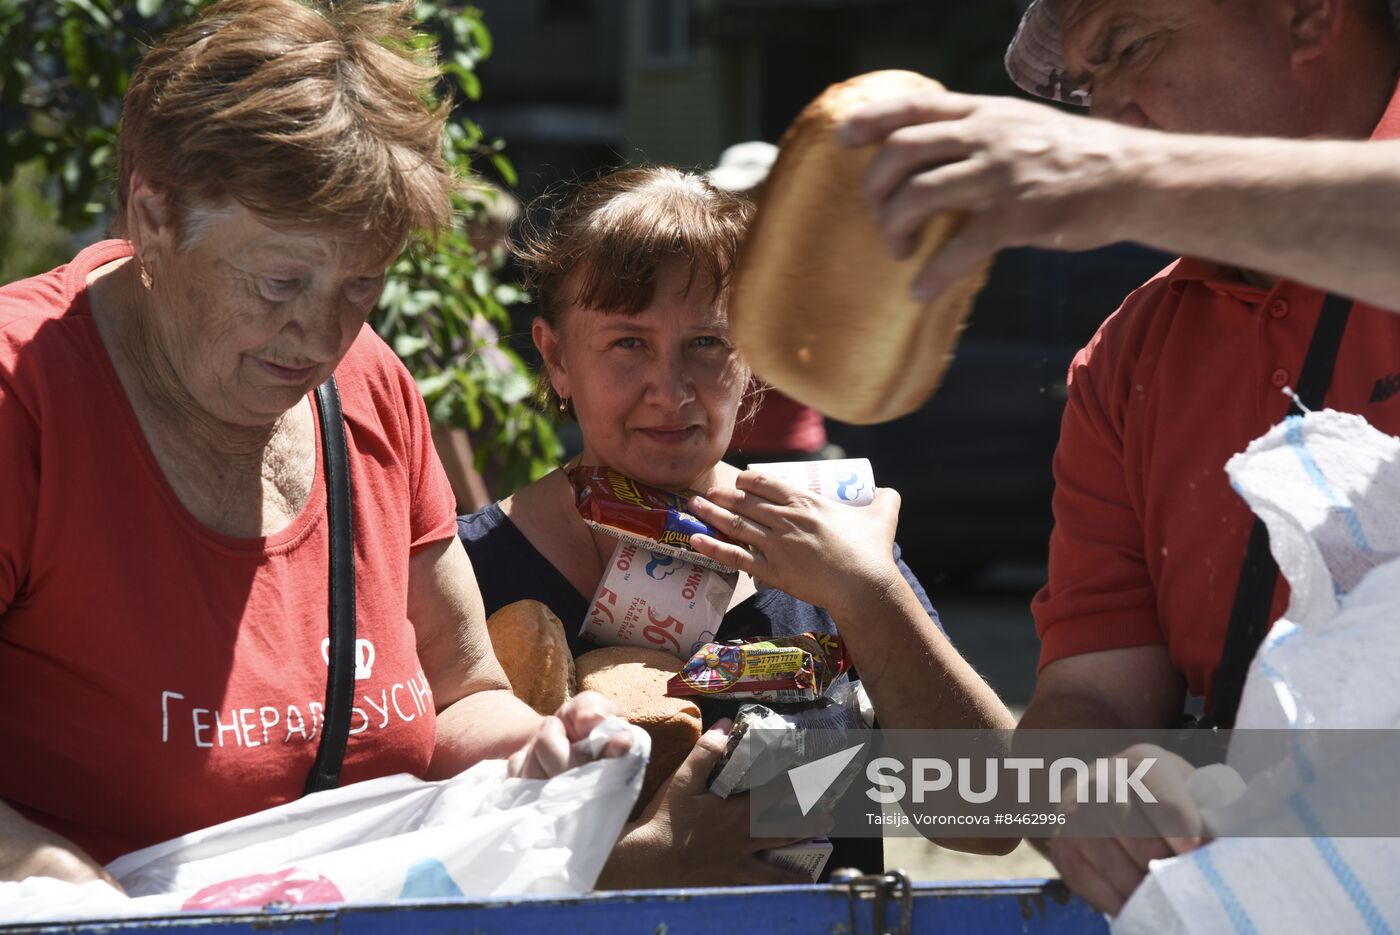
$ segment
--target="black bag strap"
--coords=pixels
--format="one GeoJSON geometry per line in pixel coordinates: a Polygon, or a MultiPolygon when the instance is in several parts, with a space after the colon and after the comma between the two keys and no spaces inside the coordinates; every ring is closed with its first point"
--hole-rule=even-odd
{"type": "MultiPolygon", "coordinates": [[[[1201,726],[1233,726],[1249,665],[1271,624],[1270,613],[1277,584],[1279,569],[1270,550],[1268,532],[1264,522],[1256,517],[1247,546],[1220,661],[1213,680],[1213,710],[1201,726]]],[[[1325,395],[1331,382],[1337,355],[1352,305],[1352,301],[1330,293],[1326,298],[1305,359],[1296,390],[1297,396],[1289,414],[1297,410],[1299,401],[1309,411],[1323,408],[1325,395]]]]}
{"type": "Polygon", "coordinates": [[[354,535],[351,502],[352,493],[345,428],[336,381],[333,375],[315,390],[322,441],[329,531],[329,636],[327,692],[322,732],[315,763],[305,785],[305,794],[337,787],[347,744],[353,701],[356,640],[354,553],[354,535]]]}

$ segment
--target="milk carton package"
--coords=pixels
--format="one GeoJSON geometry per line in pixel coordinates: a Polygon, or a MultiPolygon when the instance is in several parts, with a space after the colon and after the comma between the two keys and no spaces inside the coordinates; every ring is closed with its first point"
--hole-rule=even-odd
{"type": "Polygon", "coordinates": [[[865,506],[874,501],[875,483],[872,466],[867,458],[834,460],[751,464],[748,468],[801,487],[811,493],[832,500],[854,506],[865,506]]]}
{"type": "Polygon", "coordinates": [[[600,646],[631,645],[663,650],[684,661],[700,646],[714,640],[737,584],[737,574],[724,574],[620,540],[609,562],[607,571],[594,597],[579,636],[600,646]]]}

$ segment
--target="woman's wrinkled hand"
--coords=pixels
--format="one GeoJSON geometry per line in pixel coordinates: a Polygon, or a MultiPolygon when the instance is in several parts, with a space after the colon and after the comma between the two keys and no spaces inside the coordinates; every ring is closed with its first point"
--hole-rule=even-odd
{"type": "Polygon", "coordinates": [[[615,703],[597,692],[581,692],[564,703],[554,715],[543,718],[539,728],[531,740],[508,759],[508,775],[515,778],[547,779],[594,759],[622,756],[631,748],[632,736],[623,731],[610,738],[598,756],[594,757],[583,743],[595,727],[609,716],[621,716],[621,711],[615,703]]]}
{"type": "Polygon", "coordinates": [[[107,883],[120,892],[123,888],[104,868],[73,842],[24,819],[7,808],[0,815],[0,881],[19,881],[33,877],[49,877],[80,885],[99,880],[107,883]]]}
{"type": "Polygon", "coordinates": [[[739,475],[736,489],[714,488],[701,497],[691,498],[690,509],[700,518],[739,544],[732,545],[707,536],[695,535],[690,544],[698,552],[804,601],[837,613],[859,609],[904,581],[892,555],[901,499],[896,491],[886,488],[877,489],[873,503],[864,507],[854,507],[823,498],[760,472],[747,471],[739,475]]]}
{"type": "Polygon", "coordinates": [[[810,878],[784,870],[762,860],[761,851],[786,846],[805,839],[760,839],[750,836],[748,795],[741,795],[723,799],[707,791],[707,778],[723,754],[732,722],[723,718],[702,735],[695,748],[668,781],[660,787],[637,822],[627,825],[597,883],[600,889],[618,889],[699,886],[810,884],[810,878]]]}

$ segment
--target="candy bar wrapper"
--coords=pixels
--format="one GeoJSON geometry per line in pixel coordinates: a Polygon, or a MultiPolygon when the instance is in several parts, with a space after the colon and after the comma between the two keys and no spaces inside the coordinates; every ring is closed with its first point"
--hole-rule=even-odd
{"type": "Polygon", "coordinates": [[[866,506],[873,502],[875,490],[873,470],[869,459],[858,459],[750,464],[749,469],[767,474],[805,489],[815,495],[854,506],[866,506]]]}
{"type": "Polygon", "coordinates": [[[813,838],[795,844],[769,850],[763,853],[763,861],[794,873],[809,875],[812,882],[817,882],[834,849],[830,840],[826,838],[813,838]]]}
{"type": "Polygon", "coordinates": [[[714,639],[737,584],[737,574],[724,574],[621,540],[614,550],[606,572],[579,633],[581,638],[602,646],[631,645],[664,650],[683,660],[689,659],[697,649],[714,639]]]}
{"type": "Polygon", "coordinates": [[[708,790],[722,798],[745,792],[778,778],[794,768],[848,748],[859,734],[874,725],[874,710],[862,685],[843,676],[832,687],[820,704],[793,711],[780,712],[759,704],[745,704],[736,714],[723,755],[707,779],[708,790]],[[763,730],[762,745],[744,741],[750,730],[763,730]]]}
{"type": "Polygon", "coordinates": [[[578,466],[570,470],[568,476],[574,489],[577,509],[586,524],[642,548],[649,549],[722,573],[728,573],[733,570],[692,550],[689,542],[694,534],[703,534],[724,542],[731,540],[684,509],[692,494],[679,494],[641,483],[607,467],[578,466]]]}
{"type": "Polygon", "coordinates": [[[667,696],[723,695],[732,699],[779,703],[806,703],[818,700],[836,678],[851,666],[844,645],[839,635],[805,633],[796,635],[704,644],[692,655],[678,674],[668,681],[667,696]]]}

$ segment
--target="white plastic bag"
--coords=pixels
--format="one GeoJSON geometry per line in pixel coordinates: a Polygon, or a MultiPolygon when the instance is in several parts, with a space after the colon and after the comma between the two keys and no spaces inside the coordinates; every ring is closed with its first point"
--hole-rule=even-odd
{"type": "Polygon", "coordinates": [[[1226,466],[1235,487],[1268,526],[1271,549],[1292,590],[1289,605],[1250,664],[1235,727],[1283,730],[1288,753],[1280,759],[1278,735],[1235,733],[1228,761],[1248,782],[1248,806],[1234,811],[1232,821],[1252,831],[1289,837],[1223,837],[1189,855],[1157,862],[1112,926],[1115,935],[1211,932],[1388,932],[1400,928],[1400,888],[1395,885],[1400,838],[1328,837],[1332,816],[1395,815],[1394,790],[1400,766],[1394,742],[1359,730],[1400,727],[1400,482],[1400,439],[1385,435],[1355,415],[1327,411],[1286,419],[1226,466]]]}
{"type": "Polygon", "coordinates": [[[619,729],[632,732],[633,745],[625,756],[591,762],[546,781],[507,778],[505,761],[484,761],[448,780],[428,782],[401,774],[330,790],[149,847],[117,859],[106,868],[126,889],[129,899],[100,884],[80,887],[48,880],[0,885],[0,921],[128,916],[284,903],[318,904],[428,898],[586,892],[592,888],[637,798],[650,751],[649,735],[617,718],[608,718],[585,741],[596,754],[619,729]]]}

